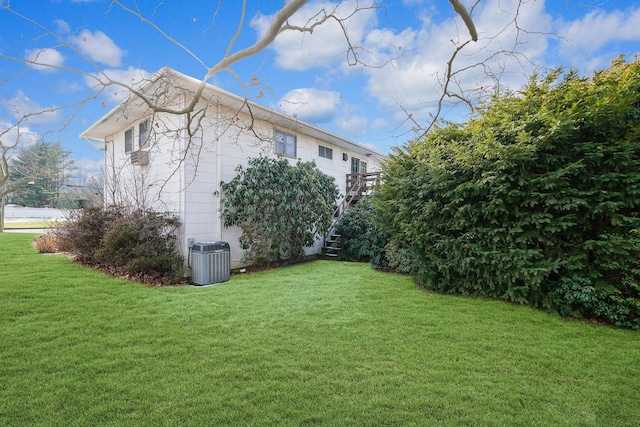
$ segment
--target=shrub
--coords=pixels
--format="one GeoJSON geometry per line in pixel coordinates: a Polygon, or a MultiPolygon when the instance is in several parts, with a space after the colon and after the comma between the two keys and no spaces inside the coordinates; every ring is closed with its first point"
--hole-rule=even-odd
{"type": "Polygon", "coordinates": [[[607,292],[606,300],[625,297],[625,272],[640,271],[640,138],[640,62],[627,63],[618,58],[609,70],[598,72],[590,80],[573,73],[563,75],[559,70],[542,78],[535,76],[522,92],[501,94],[479,109],[476,117],[462,125],[447,124],[392,154],[385,171],[385,179],[376,199],[382,225],[393,239],[410,247],[418,262],[416,278],[424,286],[438,291],[489,296],[551,309],[557,301],[554,291],[562,278],[579,277],[587,279],[596,290],[611,286],[619,292],[607,292]]]}
{"type": "Polygon", "coordinates": [[[365,260],[370,262],[374,267],[394,272],[407,274],[415,272],[415,260],[411,249],[401,244],[389,241],[389,237],[378,224],[379,219],[371,199],[365,199],[351,208],[341,217],[336,225],[335,231],[343,240],[343,256],[348,259],[365,260]]]}
{"type": "Polygon", "coordinates": [[[332,215],[338,192],[334,179],[323,173],[317,168],[314,162],[298,162],[294,165],[284,158],[273,159],[264,157],[249,159],[249,167],[238,166],[236,178],[227,183],[220,183],[224,192],[222,217],[225,227],[238,226],[243,230],[239,241],[243,248],[247,250],[246,258],[252,262],[279,260],[287,258],[294,260],[304,257],[304,248],[313,245],[316,238],[325,234],[332,223],[332,215]]]}
{"type": "Polygon", "coordinates": [[[640,329],[640,287],[635,283],[629,283],[629,290],[626,294],[612,286],[597,288],[590,279],[574,275],[570,278],[561,278],[555,287],[554,294],[558,297],[556,305],[558,313],[565,316],[582,317],[590,317],[605,321],[614,325],[627,328],[640,329]]]}
{"type": "Polygon", "coordinates": [[[173,216],[149,211],[144,212],[138,211],[128,212],[122,207],[114,206],[106,209],[88,208],[78,212],[56,230],[55,234],[61,243],[61,247],[75,256],[78,261],[92,265],[98,265],[108,267],[113,270],[159,281],[166,284],[181,281],[184,270],[183,258],[176,252],[177,231],[180,224],[178,219],[173,216]]]}
{"type": "Polygon", "coordinates": [[[167,283],[174,283],[182,278],[183,270],[183,258],[176,252],[175,245],[177,238],[177,229],[180,224],[178,219],[172,216],[149,211],[145,212],[138,211],[122,218],[114,224],[104,235],[101,247],[96,253],[96,257],[103,263],[120,268],[127,273],[160,279],[167,283]]]}
{"type": "Polygon", "coordinates": [[[386,235],[379,226],[375,223],[375,210],[368,198],[359,202],[344,213],[336,225],[335,232],[341,236],[343,244],[343,255],[349,259],[363,260],[370,261],[374,266],[384,268],[387,264],[385,256],[385,247],[388,240],[386,235]]]}
{"type": "Polygon", "coordinates": [[[416,261],[411,249],[390,241],[385,247],[385,255],[387,262],[387,269],[394,272],[408,274],[416,273],[416,261]]]}
{"type": "Polygon", "coordinates": [[[62,244],[61,244],[59,236],[54,232],[48,233],[37,236],[34,240],[34,244],[39,253],[56,253],[61,251],[62,244]]]}
{"type": "Polygon", "coordinates": [[[106,209],[93,207],[77,211],[73,211],[67,221],[58,227],[55,233],[60,239],[61,245],[61,249],[74,255],[78,261],[93,264],[97,263],[96,252],[101,246],[104,235],[113,225],[117,221],[125,216],[125,212],[124,208],[117,206],[112,206],[106,209]]]}

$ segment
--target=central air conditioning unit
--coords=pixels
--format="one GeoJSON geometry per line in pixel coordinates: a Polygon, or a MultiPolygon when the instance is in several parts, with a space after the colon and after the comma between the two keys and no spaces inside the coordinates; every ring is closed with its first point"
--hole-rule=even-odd
{"type": "Polygon", "coordinates": [[[140,166],[145,166],[149,164],[149,152],[147,151],[138,150],[138,151],[131,152],[130,156],[131,162],[132,164],[140,166]]]}
{"type": "Polygon", "coordinates": [[[230,247],[228,242],[203,242],[194,244],[191,249],[191,257],[192,283],[196,285],[208,285],[228,281],[230,278],[230,247]]]}

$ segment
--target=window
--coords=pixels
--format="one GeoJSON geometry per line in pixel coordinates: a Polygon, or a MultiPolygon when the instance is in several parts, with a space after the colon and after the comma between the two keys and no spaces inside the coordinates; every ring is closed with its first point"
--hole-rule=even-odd
{"type": "Polygon", "coordinates": [[[126,131],[125,132],[125,152],[128,153],[132,151],[133,147],[133,128],[130,129],[126,131]]]}
{"type": "Polygon", "coordinates": [[[320,157],[328,159],[332,159],[333,157],[333,150],[330,148],[320,145],[319,146],[319,157],[320,157]]]}
{"type": "Polygon", "coordinates": [[[358,158],[352,157],[351,162],[351,173],[355,174],[356,173],[363,173],[363,174],[367,172],[367,162],[362,161],[358,158]]]}
{"type": "Polygon", "coordinates": [[[138,137],[139,147],[141,148],[145,146],[149,141],[149,120],[143,120],[139,125],[139,130],[138,137]]]}
{"type": "Polygon", "coordinates": [[[289,134],[277,130],[275,131],[276,141],[276,146],[275,148],[276,154],[281,154],[285,156],[292,157],[296,157],[296,144],[297,146],[296,136],[289,134]]]}
{"type": "Polygon", "coordinates": [[[353,157],[352,156],[351,163],[351,173],[355,174],[356,173],[360,173],[360,159],[353,157]]]}

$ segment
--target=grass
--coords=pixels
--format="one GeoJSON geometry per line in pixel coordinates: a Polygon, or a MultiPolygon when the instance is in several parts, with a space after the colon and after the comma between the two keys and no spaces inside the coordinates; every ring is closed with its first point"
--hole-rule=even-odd
{"type": "Polygon", "coordinates": [[[495,301],[433,294],[417,289],[407,277],[373,271],[368,265],[321,261],[260,273],[232,276],[231,281],[216,286],[155,288],[111,277],[70,263],[64,256],[37,254],[29,244],[33,235],[6,233],[0,237],[0,425],[171,425],[385,425],[568,426],[635,426],[640,418],[640,335],[636,332],[566,320],[531,309],[495,301]]]}

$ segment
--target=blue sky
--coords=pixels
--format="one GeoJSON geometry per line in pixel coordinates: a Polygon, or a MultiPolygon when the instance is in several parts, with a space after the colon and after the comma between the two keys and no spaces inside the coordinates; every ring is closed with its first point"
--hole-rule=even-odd
{"type": "MultiPolygon", "coordinates": [[[[0,121],[2,130],[15,123],[18,112],[47,111],[26,121],[21,130],[37,138],[62,142],[73,154],[84,174],[100,170],[102,154],[99,147],[77,136],[125,96],[124,92],[107,91],[85,102],[93,94],[91,76],[101,69],[113,79],[136,81],[166,66],[200,79],[224,55],[240,22],[242,1],[121,0],[124,5],[138,9],[156,28],[107,0],[0,0],[0,121]],[[27,66],[23,59],[36,58],[47,67],[27,66]],[[19,15],[7,11],[7,4],[19,15]]],[[[215,75],[209,82],[353,140],[374,146],[383,153],[411,138],[414,125],[424,125],[435,112],[446,64],[456,41],[463,42],[470,36],[447,0],[396,0],[379,2],[385,7],[362,9],[347,20],[349,39],[367,66],[349,66],[345,36],[336,23],[327,23],[310,34],[288,32],[280,35],[269,49],[232,67],[235,75],[225,72],[215,75]],[[242,85],[238,82],[258,82],[257,86],[242,85]]],[[[479,34],[478,42],[469,44],[456,58],[455,69],[462,69],[453,88],[475,100],[498,81],[502,88],[519,89],[534,70],[560,66],[576,69],[585,75],[608,66],[617,55],[624,54],[630,59],[640,52],[640,2],[626,0],[462,0],[467,7],[477,3],[471,13],[479,34]],[[517,55],[506,55],[501,52],[516,50],[517,55]]],[[[241,34],[232,47],[232,52],[255,43],[282,1],[248,0],[241,34]]],[[[338,2],[310,0],[291,21],[300,25],[323,9],[334,10],[338,2]]],[[[461,120],[469,110],[446,103],[443,113],[446,119],[461,120]]],[[[346,0],[337,7],[337,13],[345,17],[352,14],[356,0],[346,0]]],[[[367,0],[359,0],[360,6],[368,5],[367,0]]]]}

